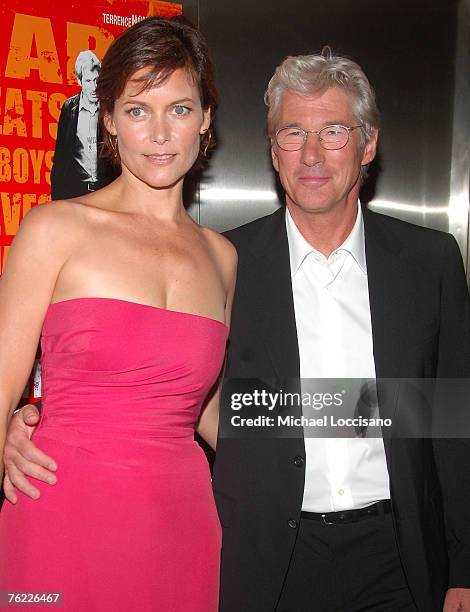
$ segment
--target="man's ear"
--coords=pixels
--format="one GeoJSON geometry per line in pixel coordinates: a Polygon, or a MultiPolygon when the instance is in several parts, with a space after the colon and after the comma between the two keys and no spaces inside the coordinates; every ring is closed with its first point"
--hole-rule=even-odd
{"type": "Polygon", "coordinates": [[[116,136],[117,134],[112,116],[108,113],[104,114],[103,119],[104,126],[109,133],[113,136],[116,136]]]}
{"type": "Polygon", "coordinates": [[[276,150],[276,145],[274,144],[272,138],[271,141],[271,157],[273,166],[278,173],[279,171],[279,163],[278,156],[276,150]]]}
{"type": "Polygon", "coordinates": [[[371,135],[369,139],[366,143],[364,147],[363,155],[361,165],[367,165],[372,162],[376,155],[378,136],[378,129],[374,128],[371,135]]]}

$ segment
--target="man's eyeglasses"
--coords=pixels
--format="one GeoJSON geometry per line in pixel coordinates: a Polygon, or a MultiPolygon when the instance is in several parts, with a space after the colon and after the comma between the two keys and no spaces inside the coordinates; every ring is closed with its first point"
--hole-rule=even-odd
{"type": "Polygon", "coordinates": [[[360,125],[349,127],[341,125],[329,125],[318,131],[311,130],[307,130],[297,127],[284,127],[277,131],[275,135],[275,139],[278,146],[285,151],[293,151],[300,150],[304,145],[307,139],[309,133],[315,134],[317,137],[321,146],[325,149],[330,150],[341,149],[348,143],[351,131],[363,127],[360,125]]]}

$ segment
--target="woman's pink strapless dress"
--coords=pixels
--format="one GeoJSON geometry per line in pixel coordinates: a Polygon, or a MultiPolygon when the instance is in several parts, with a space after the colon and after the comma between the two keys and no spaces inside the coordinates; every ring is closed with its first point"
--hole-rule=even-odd
{"type": "Polygon", "coordinates": [[[209,468],[204,453],[193,438],[202,403],[221,370],[227,336],[226,325],[205,317],[109,298],[80,298],[50,305],[42,331],[43,401],[42,419],[34,435],[35,444],[58,462],[57,483],[54,487],[34,480],[42,494],[38,501],[21,494],[15,506],[6,501],[0,515],[0,591],[63,593],[63,611],[86,612],[216,612],[218,605],[219,563],[221,543],[221,531],[212,493],[209,468]]]}

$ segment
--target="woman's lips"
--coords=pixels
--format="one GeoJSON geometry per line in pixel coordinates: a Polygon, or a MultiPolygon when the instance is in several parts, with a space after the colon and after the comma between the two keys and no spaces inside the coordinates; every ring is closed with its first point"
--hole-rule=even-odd
{"type": "Polygon", "coordinates": [[[148,154],[150,155],[145,155],[145,156],[151,163],[159,165],[165,165],[172,162],[173,160],[176,156],[176,154],[148,154]]]}

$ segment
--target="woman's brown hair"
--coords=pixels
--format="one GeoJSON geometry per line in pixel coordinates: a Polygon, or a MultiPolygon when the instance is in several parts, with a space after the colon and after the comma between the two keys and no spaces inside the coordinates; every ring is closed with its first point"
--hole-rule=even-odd
{"type": "MultiPolygon", "coordinates": [[[[110,46],[103,60],[96,90],[100,108],[100,120],[103,128],[104,140],[102,154],[111,158],[118,166],[120,162],[116,144],[116,138],[109,133],[104,126],[104,116],[113,114],[115,101],[122,93],[130,77],[140,69],[148,68],[148,72],[141,78],[143,90],[161,84],[178,68],[185,68],[199,88],[202,109],[210,108],[212,118],[218,106],[218,94],[214,83],[212,62],[206,41],[200,31],[181,15],[168,20],[155,17],[146,18],[123,32],[110,46]]],[[[208,150],[214,146],[214,138],[210,128],[201,138],[200,152],[194,167],[201,167],[208,150]]]]}

